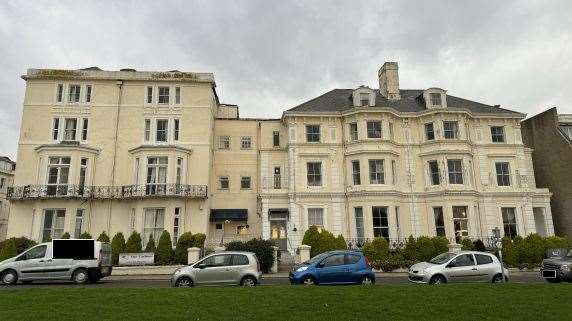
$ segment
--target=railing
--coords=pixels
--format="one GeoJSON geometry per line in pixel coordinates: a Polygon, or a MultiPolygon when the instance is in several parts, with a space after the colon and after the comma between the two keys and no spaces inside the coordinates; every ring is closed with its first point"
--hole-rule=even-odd
{"type": "Polygon", "coordinates": [[[10,187],[7,193],[7,198],[11,200],[39,199],[62,198],[71,198],[114,199],[166,197],[205,198],[207,198],[207,185],[165,184],[149,184],[147,185],[107,186],[56,185],[33,185],[10,187]]]}
{"type": "Polygon", "coordinates": [[[214,247],[224,245],[231,242],[236,241],[246,242],[252,240],[252,239],[260,237],[253,234],[235,234],[237,235],[233,235],[217,236],[219,237],[214,236],[210,238],[205,241],[205,247],[214,247]]]}
{"type": "MultiPolygon", "coordinates": [[[[461,239],[469,239],[474,242],[478,240],[482,241],[486,249],[495,249],[497,245],[496,240],[493,236],[465,236],[457,238],[451,237],[446,237],[450,245],[451,244],[461,244],[461,239]]],[[[358,250],[362,248],[365,243],[369,242],[374,240],[370,238],[349,238],[345,240],[349,249],[354,249],[358,250]]],[[[388,242],[390,250],[402,249],[406,246],[407,242],[407,238],[385,238],[388,242]]]]}
{"type": "Polygon", "coordinates": [[[282,175],[273,175],[275,176],[266,177],[262,178],[262,188],[265,189],[288,189],[288,182],[287,177],[286,177],[282,175]]]}

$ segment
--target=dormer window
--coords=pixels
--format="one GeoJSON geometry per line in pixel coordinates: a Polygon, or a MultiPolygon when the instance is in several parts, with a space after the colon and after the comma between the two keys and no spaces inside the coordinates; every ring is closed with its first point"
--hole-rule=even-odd
{"type": "Polygon", "coordinates": [[[439,93],[430,93],[430,98],[431,104],[432,106],[436,106],[440,107],[441,105],[441,94],[439,93]]]}
{"type": "Polygon", "coordinates": [[[360,96],[360,106],[366,107],[370,105],[369,100],[369,96],[371,96],[367,93],[361,93],[360,96]]]}
{"type": "Polygon", "coordinates": [[[361,86],[354,90],[352,94],[353,104],[356,107],[362,107],[375,106],[375,97],[376,95],[374,90],[368,87],[364,86],[361,86]]]}

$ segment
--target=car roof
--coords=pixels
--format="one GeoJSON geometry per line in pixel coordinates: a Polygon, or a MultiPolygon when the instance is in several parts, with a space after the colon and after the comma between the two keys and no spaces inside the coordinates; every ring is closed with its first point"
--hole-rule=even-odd
{"type": "Polygon", "coordinates": [[[222,252],[217,252],[209,254],[209,255],[222,254],[248,254],[255,255],[255,253],[246,251],[220,251],[222,252]]]}
{"type": "Polygon", "coordinates": [[[463,250],[465,251],[461,251],[457,253],[452,253],[455,254],[480,254],[493,255],[494,257],[494,254],[492,253],[480,251],[473,251],[463,250]]]}
{"type": "Polygon", "coordinates": [[[354,250],[333,250],[331,251],[325,252],[323,253],[334,254],[364,254],[360,251],[354,250]]]}

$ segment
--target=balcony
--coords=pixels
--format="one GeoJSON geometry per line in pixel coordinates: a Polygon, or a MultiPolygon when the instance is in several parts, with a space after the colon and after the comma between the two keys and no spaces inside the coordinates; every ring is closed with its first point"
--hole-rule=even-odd
{"type": "Polygon", "coordinates": [[[148,198],[172,197],[193,198],[207,198],[207,185],[165,184],[132,185],[122,186],[91,186],[69,185],[59,184],[61,185],[33,185],[19,186],[8,188],[7,198],[12,201],[16,200],[49,199],[123,199],[148,198]]]}
{"type": "Polygon", "coordinates": [[[277,190],[284,189],[288,189],[288,182],[287,178],[281,175],[274,175],[270,177],[263,177],[262,180],[262,188],[265,189],[273,189],[277,190]]]}

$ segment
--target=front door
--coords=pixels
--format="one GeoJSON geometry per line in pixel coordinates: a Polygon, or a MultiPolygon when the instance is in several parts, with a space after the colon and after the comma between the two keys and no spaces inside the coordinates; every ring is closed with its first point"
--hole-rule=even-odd
{"type": "Polygon", "coordinates": [[[271,220],[270,225],[271,239],[281,251],[287,251],[287,221],[282,219],[283,220],[271,220]]]}

